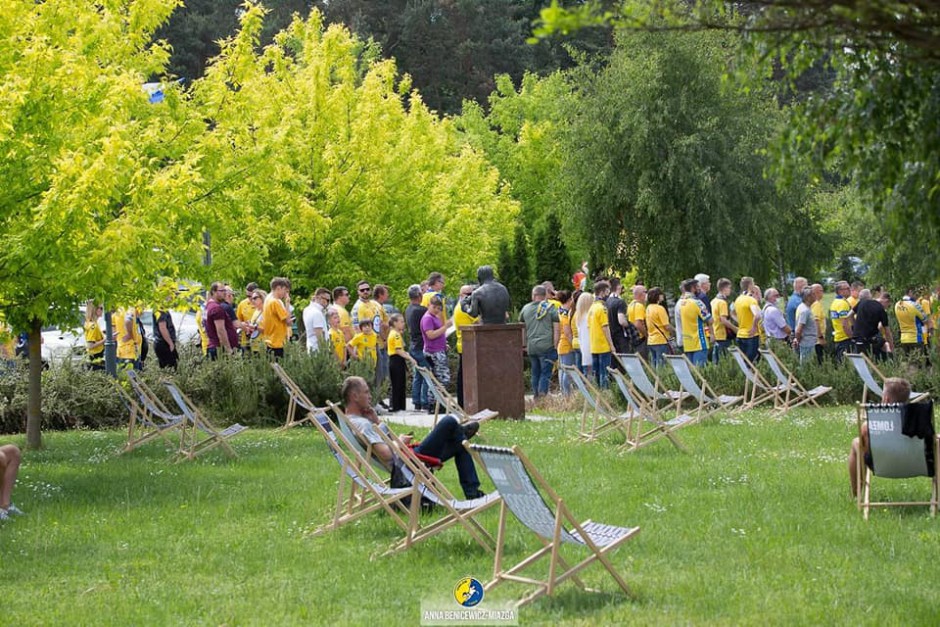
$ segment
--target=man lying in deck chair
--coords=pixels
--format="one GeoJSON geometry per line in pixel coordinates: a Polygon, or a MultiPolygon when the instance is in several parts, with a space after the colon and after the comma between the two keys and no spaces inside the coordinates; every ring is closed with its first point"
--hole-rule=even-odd
{"type": "MultiPolygon", "coordinates": [[[[867,424],[863,424],[860,429],[860,436],[853,439],[848,460],[848,466],[852,496],[857,498],[858,488],[858,459],[861,455],[867,467],[872,468],[872,460],[869,449],[867,424]]],[[[907,380],[900,378],[889,378],[884,381],[882,397],[882,403],[906,403],[910,401],[911,393],[911,385],[907,380]]]]}
{"type": "MultiPolygon", "coordinates": [[[[471,422],[461,425],[454,416],[447,415],[442,417],[428,435],[414,449],[418,454],[436,458],[445,462],[453,457],[460,483],[466,498],[475,499],[486,495],[480,490],[480,483],[472,457],[462,446],[462,442],[472,438],[479,430],[479,423],[471,422]]],[[[363,378],[352,376],[345,379],[341,392],[347,417],[371,447],[373,455],[381,461],[386,468],[393,470],[395,459],[394,453],[374,430],[384,427],[373,409],[371,393],[368,384],[363,378]]],[[[401,445],[410,445],[410,436],[400,436],[401,445]]]]}

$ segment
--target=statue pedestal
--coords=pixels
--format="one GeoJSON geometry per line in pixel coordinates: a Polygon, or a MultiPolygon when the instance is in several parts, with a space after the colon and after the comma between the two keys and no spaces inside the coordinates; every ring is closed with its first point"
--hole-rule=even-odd
{"type": "Polygon", "coordinates": [[[512,418],[521,419],[525,417],[523,358],[523,342],[524,324],[508,324],[462,326],[463,350],[463,374],[464,408],[470,414],[486,409],[498,411],[500,418],[512,418]]]}

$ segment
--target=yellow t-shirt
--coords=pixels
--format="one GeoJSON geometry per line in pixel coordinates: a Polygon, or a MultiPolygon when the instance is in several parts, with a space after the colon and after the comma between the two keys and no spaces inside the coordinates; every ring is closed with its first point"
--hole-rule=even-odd
{"type": "Polygon", "coordinates": [[[825,334],[826,326],[821,301],[815,301],[811,306],[811,313],[815,320],[817,325],[817,344],[825,344],[825,334]]]}
{"type": "Polygon", "coordinates": [[[356,304],[353,306],[351,318],[353,328],[359,329],[359,321],[366,320],[372,321],[373,325],[373,330],[377,336],[377,345],[381,348],[385,348],[386,342],[381,336],[382,326],[383,322],[387,323],[387,314],[381,304],[374,300],[365,301],[357,300],[356,304]]]}
{"type": "Polygon", "coordinates": [[[356,350],[359,360],[366,361],[371,359],[371,364],[376,364],[377,360],[377,336],[374,332],[368,334],[361,332],[356,334],[347,344],[352,348],[356,350]]]}
{"type": "Polygon", "coordinates": [[[462,332],[461,327],[466,326],[470,326],[476,323],[479,319],[479,317],[473,317],[463,310],[462,306],[459,303],[455,308],[453,316],[456,338],[456,349],[458,354],[462,354],[462,332]]]}
{"type": "Polygon", "coordinates": [[[926,326],[927,316],[920,304],[906,297],[896,303],[895,308],[895,312],[900,329],[901,338],[900,341],[903,344],[921,344],[925,343],[926,337],[926,326]]]}
{"type": "Polygon", "coordinates": [[[846,298],[846,300],[849,304],[850,308],[854,310],[858,303],[858,299],[855,297],[850,295],[850,296],[846,298]]]}
{"type": "Polygon", "coordinates": [[[579,333],[577,325],[573,316],[572,317],[569,312],[569,323],[571,330],[572,334],[571,347],[573,351],[580,351],[580,344],[579,333]]]}
{"type": "Polygon", "coordinates": [[[334,307],[337,311],[340,319],[339,326],[344,335],[344,339],[347,334],[352,334],[353,330],[353,327],[350,314],[344,307],[334,305],[334,307]]]}
{"type": "Polygon", "coordinates": [[[547,299],[547,302],[554,307],[555,307],[556,310],[561,308],[562,305],[558,300],[554,299],[547,299]]]}
{"type": "Polygon", "coordinates": [[[572,329],[570,317],[570,313],[567,309],[559,308],[559,328],[560,338],[557,347],[557,351],[559,355],[564,355],[570,353],[572,350],[572,343],[567,337],[564,332],[564,328],[572,329]]]}
{"type": "Polygon", "coordinates": [[[590,344],[592,354],[600,354],[612,352],[612,348],[608,342],[606,336],[602,330],[609,325],[607,309],[603,301],[597,299],[592,305],[588,314],[588,324],[590,344]]]}
{"type": "Polygon", "coordinates": [[[196,313],[195,320],[199,333],[202,352],[204,356],[207,352],[209,340],[205,329],[204,320],[204,313],[202,308],[199,308],[196,313]]]}
{"type": "Polygon", "coordinates": [[[656,304],[651,304],[646,306],[646,318],[649,332],[648,345],[653,346],[662,345],[667,343],[667,339],[666,335],[669,322],[667,310],[662,305],[656,304]]]}
{"type": "Polygon", "coordinates": [[[428,291],[422,297],[421,305],[424,307],[429,307],[430,300],[434,295],[439,296],[441,300],[445,305],[441,310],[440,318],[442,323],[446,323],[447,319],[446,302],[443,293],[428,291]]]}
{"type": "Polygon", "coordinates": [[[680,311],[683,339],[683,351],[688,352],[694,352],[709,348],[706,337],[706,326],[711,322],[711,316],[701,301],[692,297],[684,297],[676,304],[680,311]]]}
{"type": "MultiPolygon", "coordinates": [[[[646,321],[647,312],[646,311],[646,305],[637,301],[632,301],[627,308],[627,316],[629,321],[635,325],[638,320],[646,321]]],[[[649,329],[645,335],[638,327],[637,330],[640,335],[641,339],[647,336],[649,331],[649,329]]]]}
{"type": "Polygon", "coordinates": [[[116,334],[117,342],[117,358],[122,359],[137,360],[139,353],[139,348],[141,344],[141,339],[137,322],[136,308],[130,307],[131,308],[119,309],[112,314],[112,326],[116,334]],[[128,316],[132,318],[131,322],[132,332],[129,340],[125,341],[124,338],[126,334],[125,321],[128,316]]]}
{"type": "Polygon", "coordinates": [[[329,328],[329,337],[335,354],[341,366],[345,366],[346,354],[346,344],[343,332],[338,328],[329,328]]]}
{"type": "Polygon", "coordinates": [[[754,322],[754,314],[751,307],[758,308],[758,303],[752,296],[745,294],[741,294],[735,301],[734,306],[738,321],[738,332],[736,337],[740,339],[748,339],[759,335],[759,331],[754,333],[750,332],[754,322]]]}
{"type": "Polygon", "coordinates": [[[287,322],[289,318],[289,313],[280,299],[276,298],[272,295],[268,295],[265,300],[263,311],[263,331],[265,338],[264,340],[267,346],[273,349],[283,348],[285,345],[289,336],[290,326],[287,322]]]}
{"type": "Polygon", "coordinates": [[[730,312],[728,303],[726,299],[721,297],[716,297],[711,302],[712,312],[713,318],[712,323],[715,341],[722,341],[727,340],[728,329],[721,323],[722,316],[730,319],[730,312]]]}
{"type": "MultiPolygon", "coordinates": [[[[251,321],[254,314],[257,311],[251,302],[250,298],[245,298],[237,304],[236,313],[236,317],[240,322],[247,323],[251,321]]],[[[248,346],[250,342],[250,339],[248,335],[244,330],[240,329],[238,332],[241,346],[248,346]]]]}
{"type": "MultiPolygon", "coordinates": [[[[104,336],[96,321],[86,321],[84,324],[84,337],[87,344],[104,341],[104,336]]],[[[102,354],[104,351],[104,345],[102,344],[95,348],[86,350],[89,357],[95,357],[102,354]]]]}
{"type": "Polygon", "coordinates": [[[402,335],[397,331],[392,328],[389,332],[387,343],[388,352],[390,356],[395,355],[397,350],[405,351],[402,335]]]}
{"type": "Polygon", "coordinates": [[[252,352],[256,353],[260,353],[266,345],[263,324],[259,324],[259,322],[262,318],[262,310],[254,309],[249,322],[253,325],[257,326],[257,334],[253,333],[254,337],[249,337],[249,342],[252,352]]]}
{"type": "Polygon", "coordinates": [[[845,332],[841,321],[848,318],[852,312],[848,299],[836,296],[830,308],[830,317],[833,328],[833,338],[835,342],[841,342],[850,338],[845,332]]]}

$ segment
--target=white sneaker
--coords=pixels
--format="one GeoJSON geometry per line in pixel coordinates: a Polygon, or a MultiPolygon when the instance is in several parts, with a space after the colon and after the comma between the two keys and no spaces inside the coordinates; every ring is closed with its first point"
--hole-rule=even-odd
{"type": "Polygon", "coordinates": [[[374,409],[377,415],[386,415],[390,412],[389,411],[380,405],[375,405],[374,409]]]}
{"type": "Polygon", "coordinates": [[[19,515],[21,516],[26,514],[11,502],[10,507],[7,508],[6,513],[14,515],[19,515]]]}
{"type": "Polygon", "coordinates": [[[8,520],[10,517],[6,509],[0,509],[0,521],[8,520]]]}

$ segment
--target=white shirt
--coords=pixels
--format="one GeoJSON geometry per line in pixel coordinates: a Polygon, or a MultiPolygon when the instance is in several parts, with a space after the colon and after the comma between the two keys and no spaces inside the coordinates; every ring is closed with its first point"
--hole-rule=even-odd
{"type": "Polygon", "coordinates": [[[306,342],[308,352],[313,352],[318,350],[319,346],[319,339],[316,333],[316,329],[320,329],[323,337],[327,337],[328,331],[324,311],[321,305],[314,301],[312,301],[303,311],[303,320],[306,332],[306,342]]]}

